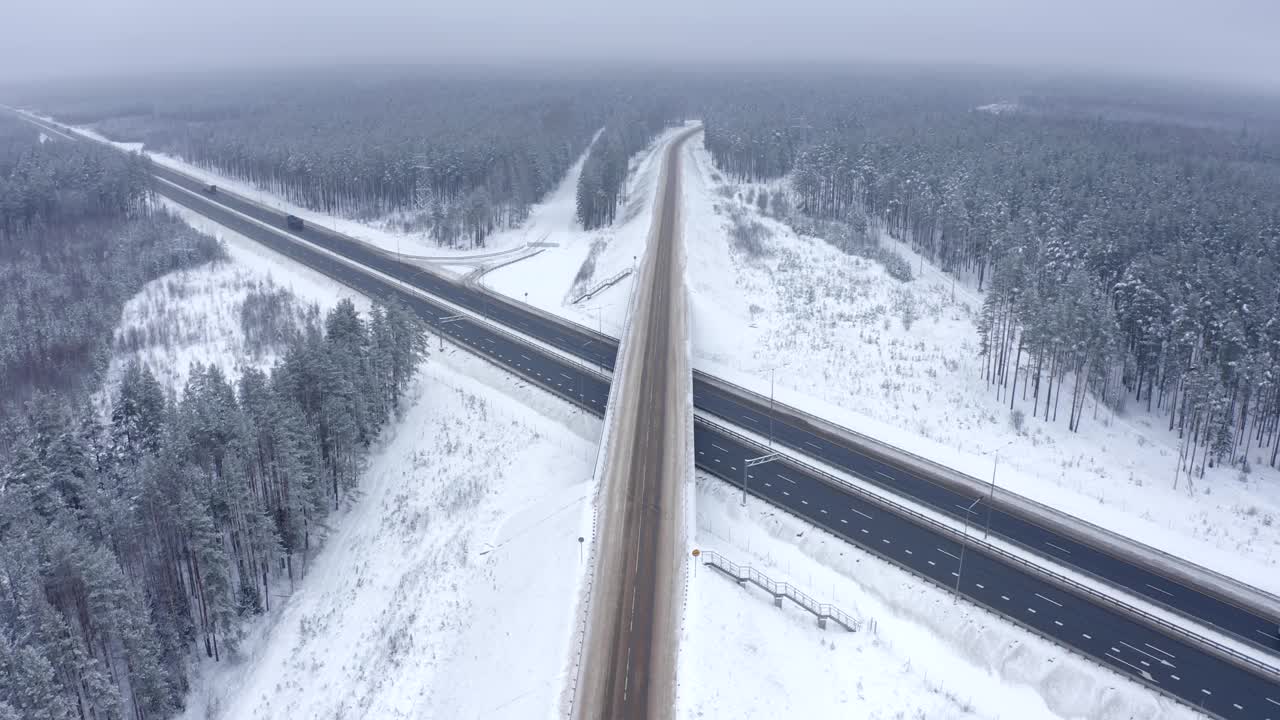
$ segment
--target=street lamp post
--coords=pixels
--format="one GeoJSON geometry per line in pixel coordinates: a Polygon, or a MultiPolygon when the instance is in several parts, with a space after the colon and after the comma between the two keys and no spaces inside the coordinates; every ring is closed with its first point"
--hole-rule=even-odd
{"type": "Polygon", "coordinates": [[[780,457],[780,453],[773,452],[766,455],[754,458],[744,459],[744,463],[742,479],[742,505],[746,506],[748,469],[749,468],[768,463],[778,459],[780,457]]]}
{"type": "Polygon", "coordinates": [[[996,476],[996,471],[998,467],[998,454],[994,456],[993,470],[990,487],[989,499],[987,509],[987,515],[986,524],[984,530],[984,540],[988,538],[992,515],[994,506],[993,504],[996,476]]]}
{"type": "Polygon", "coordinates": [[[770,395],[769,410],[768,437],[769,447],[772,448],[773,429],[774,421],[775,391],[775,373],[777,369],[786,368],[792,363],[787,362],[776,365],[770,367],[770,395]]]}
{"type": "Polygon", "coordinates": [[[957,577],[955,589],[955,601],[958,602],[965,552],[967,545],[967,531],[969,516],[973,509],[982,499],[977,497],[965,510],[965,518],[964,531],[958,568],[956,575],[957,577]]]}
{"type": "Polygon", "coordinates": [[[442,353],[444,349],[443,340],[444,326],[447,324],[460,321],[464,319],[464,316],[460,315],[454,315],[450,316],[444,317],[438,321],[438,326],[439,348],[442,353]]]}

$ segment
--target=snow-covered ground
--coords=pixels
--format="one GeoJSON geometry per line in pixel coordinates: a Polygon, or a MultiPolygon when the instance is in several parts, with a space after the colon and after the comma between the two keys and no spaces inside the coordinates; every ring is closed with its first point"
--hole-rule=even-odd
{"type": "MultiPolygon", "coordinates": [[[[448,344],[425,361],[402,416],[385,431],[352,502],[330,519],[330,535],[291,596],[273,596],[273,610],[248,628],[237,657],[216,664],[199,656],[185,718],[403,717],[521,718],[554,716],[558,710],[574,637],[575,612],[584,570],[578,537],[589,533],[598,421],[448,344]]],[[[350,296],[363,311],[370,303],[345,287],[180,208],[187,221],[227,242],[229,261],[155,280],[128,304],[118,333],[140,327],[171,346],[150,345],[140,353],[171,391],[180,392],[190,361],[215,362],[231,375],[248,365],[268,366],[273,358],[247,356],[238,310],[250,288],[268,282],[291,291],[300,302],[326,308],[350,296]]],[[[112,379],[129,356],[113,358],[112,379]]]]}
{"type": "Polygon", "coordinates": [[[585,232],[576,221],[575,190],[581,165],[574,166],[560,187],[544,205],[536,207],[530,221],[534,230],[529,234],[553,245],[537,255],[495,270],[484,276],[483,283],[494,290],[616,337],[620,335],[624,323],[633,277],[629,276],[591,298],[575,305],[571,302],[576,295],[633,268],[646,247],[652,216],[652,210],[664,148],[670,140],[684,130],[683,126],[669,129],[632,160],[625,201],[613,226],[585,232]],[[589,257],[592,270],[588,274],[582,271],[589,257]]]}
{"type": "Polygon", "coordinates": [[[229,260],[169,274],[149,283],[126,303],[112,343],[116,346],[106,376],[108,386],[116,382],[129,362],[136,359],[150,368],[161,384],[179,393],[185,385],[192,362],[215,363],[226,373],[235,378],[245,367],[269,368],[277,359],[271,347],[261,354],[249,351],[239,316],[246,297],[254,290],[285,290],[299,301],[295,309],[301,311],[313,305],[323,314],[344,298],[351,299],[362,312],[369,307],[368,300],[338,282],[298,264],[290,262],[241,235],[212,222],[184,207],[163,199],[160,203],[197,229],[223,241],[229,260]]]}
{"type": "Polygon", "coordinates": [[[1173,487],[1178,442],[1164,419],[1133,406],[1121,416],[1091,402],[1079,432],[1069,432],[1064,421],[1049,424],[1032,417],[1031,401],[1015,400],[1026,416],[1021,431],[1012,422],[1008,398],[999,401],[982,379],[975,324],[982,297],[973,289],[960,286],[906,248],[885,237],[910,263],[914,279],[904,283],[889,277],[877,262],[844,254],[820,239],[796,236],[789,228],[759,213],[744,197],[749,187],[728,186],[699,143],[688,144],[684,164],[685,235],[688,248],[695,366],[767,395],[772,368],[779,400],[985,480],[995,474],[998,485],[1165,551],[1274,592],[1280,592],[1280,475],[1260,458],[1248,476],[1234,469],[1210,468],[1190,495],[1185,480],[1173,487]],[[737,249],[729,235],[730,207],[767,228],[766,252],[757,258],[737,249]]]}
{"type": "Polygon", "coordinates": [[[750,496],[744,509],[736,489],[712,477],[699,475],[696,545],[717,551],[738,564],[753,566],[776,581],[788,581],[821,602],[829,602],[862,621],[862,630],[851,634],[833,624],[819,630],[813,617],[788,602],[775,609],[770,595],[749,586],[745,589],[705,565],[690,580],[689,603],[681,646],[677,716],[681,718],[959,718],[1142,720],[1194,718],[1197,714],[1077,655],[1073,655],[931,585],[927,585],[834,536],[750,496]]]}

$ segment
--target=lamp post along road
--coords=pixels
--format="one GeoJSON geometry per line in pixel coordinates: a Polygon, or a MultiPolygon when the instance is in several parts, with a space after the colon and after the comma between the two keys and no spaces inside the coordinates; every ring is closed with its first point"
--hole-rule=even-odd
{"type": "Polygon", "coordinates": [[[774,452],[763,456],[744,460],[742,487],[742,505],[745,506],[747,497],[747,483],[748,475],[747,470],[752,467],[768,463],[778,459],[782,454],[774,452]]]}
{"type": "Polygon", "coordinates": [[[450,316],[442,317],[438,322],[439,349],[442,353],[444,349],[443,340],[444,326],[447,324],[460,321],[464,319],[464,316],[460,315],[454,315],[450,316]]]}
{"type": "Polygon", "coordinates": [[[958,568],[956,575],[956,592],[953,598],[953,602],[958,602],[961,581],[963,570],[963,564],[965,553],[967,546],[967,531],[969,516],[973,509],[982,499],[977,497],[965,510],[965,518],[964,531],[958,568]]]}

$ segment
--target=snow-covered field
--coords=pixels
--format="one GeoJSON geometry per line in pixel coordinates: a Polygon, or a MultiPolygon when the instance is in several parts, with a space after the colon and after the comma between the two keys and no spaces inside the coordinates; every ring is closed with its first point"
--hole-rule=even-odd
{"type": "Polygon", "coordinates": [[[1249,476],[1234,469],[1210,468],[1189,495],[1185,479],[1173,489],[1178,440],[1165,430],[1167,420],[1131,406],[1122,416],[1091,403],[1079,433],[1068,432],[1065,422],[1049,423],[1033,418],[1031,401],[1015,400],[1026,416],[1021,431],[1012,420],[1008,397],[999,401],[982,379],[975,324],[982,297],[974,290],[960,286],[902,245],[897,249],[911,264],[914,279],[904,283],[889,277],[878,263],[842,253],[820,239],[796,236],[789,228],[761,214],[744,198],[748,188],[726,185],[703,148],[691,142],[683,166],[695,367],[767,394],[772,368],[779,400],[986,480],[995,473],[998,485],[1189,560],[1278,593],[1280,585],[1280,475],[1260,458],[1249,476]],[[765,254],[756,257],[737,249],[729,235],[729,206],[766,227],[765,254]]]}
{"type": "Polygon", "coordinates": [[[689,604],[681,647],[677,716],[683,718],[954,718],[1144,720],[1194,718],[1197,714],[1014,626],[931,585],[927,585],[839,539],[751,496],[743,509],[738,491],[719,480],[698,476],[696,545],[717,551],[740,565],[751,565],[776,581],[788,581],[821,602],[829,602],[862,621],[862,630],[851,634],[833,624],[819,630],[813,617],[788,602],[775,609],[770,595],[749,586],[745,589],[705,565],[690,580],[689,604]]]}
{"type": "MultiPolygon", "coordinates": [[[[218,664],[199,657],[186,718],[486,717],[508,718],[550,717],[557,713],[569,658],[583,567],[577,538],[589,532],[591,487],[599,422],[452,346],[424,361],[403,416],[387,430],[372,456],[357,496],[331,519],[330,536],[291,596],[273,597],[273,610],[248,629],[238,656],[218,664]]],[[[181,210],[190,223],[226,241],[230,261],[157,279],[128,304],[118,332],[143,327],[157,342],[138,352],[172,391],[181,391],[191,361],[214,362],[233,375],[249,364],[267,367],[274,358],[247,355],[238,310],[250,288],[268,282],[290,290],[300,302],[327,308],[349,296],[364,310],[369,302],[348,289],[220,227],[181,210]]],[[[112,359],[113,378],[132,353],[112,359]]]]}

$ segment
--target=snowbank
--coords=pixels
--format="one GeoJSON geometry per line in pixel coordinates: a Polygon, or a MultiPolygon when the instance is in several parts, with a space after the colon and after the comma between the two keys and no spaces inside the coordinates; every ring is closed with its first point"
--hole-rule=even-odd
{"type": "Polygon", "coordinates": [[[1068,432],[1065,422],[1047,423],[1033,417],[1031,400],[1014,399],[1024,416],[1020,428],[1011,415],[1008,396],[999,401],[983,380],[974,324],[982,302],[980,293],[960,285],[900,244],[885,238],[911,265],[913,280],[904,283],[889,277],[878,263],[842,253],[821,239],[796,236],[789,228],[760,213],[744,196],[761,187],[732,185],[718,174],[705,150],[691,142],[683,167],[695,367],[768,395],[772,368],[778,400],[980,478],[996,477],[997,485],[1160,549],[1274,592],[1280,592],[1280,491],[1280,475],[1260,458],[1248,476],[1234,469],[1211,468],[1190,496],[1185,481],[1173,489],[1178,442],[1163,419],[1132,406],[1124,415],[1089,406],[1079,433],[1068,432]],[[730,210],[765,227],[764,252],[754,255],[734,244],[730,234],[730,210]]]}

